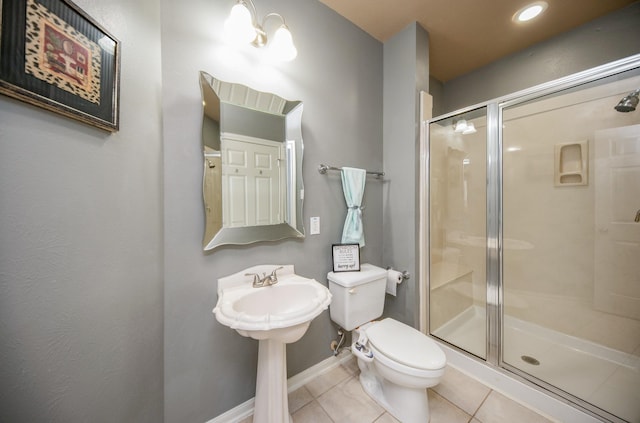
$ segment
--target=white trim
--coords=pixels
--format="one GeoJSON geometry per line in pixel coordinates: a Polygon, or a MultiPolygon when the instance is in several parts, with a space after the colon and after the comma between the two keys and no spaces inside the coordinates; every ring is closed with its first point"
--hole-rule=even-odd
{"type": "Polygon", "coordinates": [[[419,239],[418,248],[418,258],[419,256],[418,268],[417,291],[419,300],[418,321],[418,330],[425,334],[429,333],[428,323],[429,297],[428,289],[429,263],[429,184],[428,178],[429,164],[429,140],[428,121],[433,117],[432,112],[432,107],[433,99],[427,92],[420,91],[421,104],[420,117],[419,121],[420,141],[419,151],[420,157],[419,184],[419,210],[418,235],[419,239]]]}
{"type": "Polygon", "coordinates": [[[233,140],[237,141],[269,146],[274,147],[280,148],[283,144],[284,141],[273,140],[264,138],[260,138],[231,132],[221,132],[220,137],[221,141],[228,140],[233,140]]]}
{"type": "Polygon", "coordinates": [[[350,360],[352,356],[349,350],[344,350],[337,356],[332,356],[313,366],[289,378],[287,382],[288,386],[288,393],[290,393],[305,385],[321,375],[328,372],[350,360]]]}
{"type": "Polygon", "coordinates": [[[253,415],[254,406],[255,402],[255,398],[251,398],[243,403],[208,421],[207,423],[238,423],[250,416],[253,415]]]}
{"type": "MultiPolygon", "coordinates": [[[[351,359],[352,356],[348,349],[336,356],[332,356],[313,366],[289,378],[287,382],[288,387],[287,391],[290,393],[305,385],[319,376],[330,371],[351,359]]],[[[253,414],[255,398],[251,398],[243,403],[210,420],[205,423],[238,423],[245,419],[253,414]]]]}

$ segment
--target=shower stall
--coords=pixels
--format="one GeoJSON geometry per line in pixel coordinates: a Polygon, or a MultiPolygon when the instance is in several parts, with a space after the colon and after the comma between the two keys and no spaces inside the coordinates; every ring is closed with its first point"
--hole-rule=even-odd
{"type": "Polygon", "coordinates": [[[640,110],[636,110],[640,85],[640,55],[632,57],[427,121],[423,143],[423,226],[424,256],[426,328],[431,335],[472,358],[596,417],[611,422],[640,422],[640,110]]]}

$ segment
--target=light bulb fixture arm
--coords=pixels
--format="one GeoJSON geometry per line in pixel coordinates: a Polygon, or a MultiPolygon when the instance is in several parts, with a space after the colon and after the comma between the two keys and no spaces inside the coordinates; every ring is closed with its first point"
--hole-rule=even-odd
{"type": "Polygon", "coordinates": [[[257,35],[255,39],[252,44],[257,47],[262,47],[266,45],[267,41],[267,35],[264,29],[265,24],[268,18],[275,17],[279,18],[282,22],[282,26],[287,27],[283,16],[277,13],[272,13],[266,14],[262,21],[261,25],[257,23],[253,26],[255,26],[257,35]]]}
{"type": "Polygon", "coordinates": [[[254,26],[258,26],[257,11],[256,7],[252,0],[237,0],[237,3],[244,5],[250,13],[251,14],[252,22],[254,26]]]}

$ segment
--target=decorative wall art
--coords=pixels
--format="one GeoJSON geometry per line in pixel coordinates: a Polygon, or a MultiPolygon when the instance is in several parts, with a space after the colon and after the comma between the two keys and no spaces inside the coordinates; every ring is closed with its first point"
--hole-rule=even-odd
{"type": "Polygon", "coordinates": [[[0,93],[69,117],[108,131],[114,132],[119,129],[119,102],[120,42],[71,1],[65,0],[2,0],[0,12],[0,93]]]}

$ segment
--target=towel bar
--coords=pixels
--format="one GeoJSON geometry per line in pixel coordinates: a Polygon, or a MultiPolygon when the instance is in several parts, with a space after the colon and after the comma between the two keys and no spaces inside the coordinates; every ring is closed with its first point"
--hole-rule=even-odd
{"type": "MultiPolygon", "coordinates": [[[[320,164],[318,167],[318,172],[321,174],[326,174],[328,170],[336,170],[340,171],[343,169],[339,167],[336,167],[324,164],[320,164]]],[[[369,174],[373,175],[377,178],[382,178],[385,174],[384,172],[372,171],[368,171],[367,169],[366,173],[369,174]]]]}

